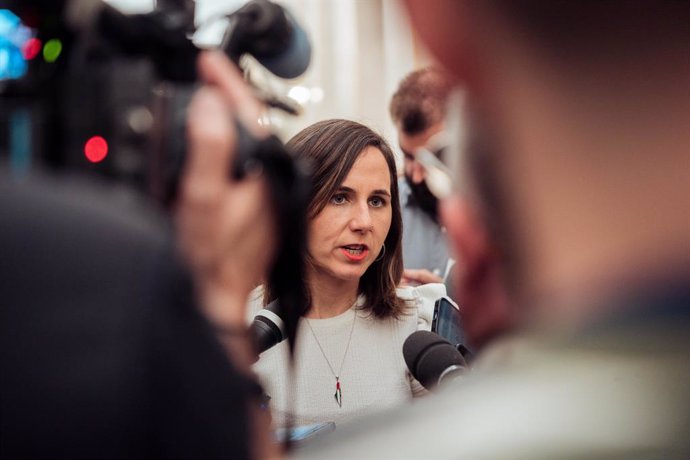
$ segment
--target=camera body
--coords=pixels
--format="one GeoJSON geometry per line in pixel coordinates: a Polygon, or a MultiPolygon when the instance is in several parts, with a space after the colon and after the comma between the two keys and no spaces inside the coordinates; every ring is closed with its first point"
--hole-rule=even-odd
{"type": "MultiPolygon", "coordinates": [[[[172,201],[185,155],[186,108],[196,85],[196,58],[200,51],[190,39],[195,28],[193,0],[160,0],[154,12],[137,15],[126,15],[99,0],[16,0],[7,10],[0,9],[0,52],[22,53],[14,74],[4,73],[0,58],[0,156],[5,158],[11,174],[19,177],[41,165],[73,171],[88,171],[111,179],[128,189],[138,189],[166,204],[172,201]],[[42,54],[29,52],[34,44],[42,49],[42,54]]],[[[249,164],[260,166],[269,187],[279,235],[279,249],[267,278],[276,288],[288,340],[292,345],[300,315],[306,303],[305,293],[294,291],[303,277],[309,180],[304,168],[294,160],[277,138],[255,139],[238,123],[238,144],[235,149],[235,162],[228,174],[240,180],[249,164]]],[[[306,71],[311,54],[310,45],[303,31],[283,8],[267,0],[253,0],[228,16],[229,24],[222,41],[221,49],[238,65],[241,56],[249,54],[278,77],[293,78],[306,71]]]]}
{"type": "MultiPolygon", "coordinates": [[[[147,14],[126,15],[99,0],[77,0],[57,1],[33,0],[14,2],[7,11],[19,19],[15,32],[5,32],[8,37],[24,36],[25,44],[17,44],[26,58],[27,70],[24,75],[0,81],[1,115],[0,155],[8,158],[13,172],[20,174],[39,165],[98,174],[152,195],[160,201],[167,202],[174,193],[178,174],[184,158],[186,107],[196,85],[196,60],[199,50],[190,39],[194,31],[194,2],[190,0],[159,0],[155,10],[147,14]],[[26,30],[32,34],[31,42],[44,44],[44,55],[49,41],[59,41],[62,49],[61,55],[49,63],[40,55],[27,59],[26,30]]],[[[228,25],[221,48],[238,65],[241,56],[249,54],[278,76],[292,78],[302,73],[308,66],[310,50],[306,37],[289,13],[267,0],[254,0],[228,16],[228,25]]]]}

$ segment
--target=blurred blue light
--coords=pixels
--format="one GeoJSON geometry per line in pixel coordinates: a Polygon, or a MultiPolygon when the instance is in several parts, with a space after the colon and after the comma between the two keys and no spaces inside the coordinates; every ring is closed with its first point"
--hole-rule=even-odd
{"type": "Polygon", "coordinates": [[[6,9],[0,9],[0,36],[7,37],[14,33],[14,31],[18,29],[21,24],[20,18],[10,11],[6,9]]]}
{"type": "Polygon", "coordinates": [[[17,79],[23,77],[26,73],[28,69],[28,65],[25,59],[22,51],[26,43],[33,35],[31,29],[22,24],[20,19],[13,13],[6,9],[0,9],[0,80],[17,79]]]}
{"type": "Polygon", "coordinates": [[[1,39],[0,40],[0,80],[17,79],[22,77],[26,74],[28,67],[25,59],[21,51],[15,46],[1,39]]]}

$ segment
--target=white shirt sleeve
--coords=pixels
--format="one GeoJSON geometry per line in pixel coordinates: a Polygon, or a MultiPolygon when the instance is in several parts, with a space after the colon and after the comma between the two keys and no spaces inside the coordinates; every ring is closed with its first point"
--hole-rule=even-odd
{"type": "MultiPolygon", "coordinates": [[[[416,307],[417,317],[417,321],[416,330],[431,330],[435,301],[446,295],[446,288],[444,284],[436,283],[430,284],[422,285],[415,287],[400,287],[397,291],[399,297],[408,300],[413,300],[416,307]]],[[[410,386],[413,397],[417,397],[425,395],[429,392],[408,372],[408,376],[410,380],[410,386]]]]}
{"type": "Polygon", "coordinates": [[[417,330],[430,330],[433,318],[434,308],[435,302],[442,297],[447,295],[445,284],[437,283],[430,283],[413,288],[418,310],[417,330]]]}

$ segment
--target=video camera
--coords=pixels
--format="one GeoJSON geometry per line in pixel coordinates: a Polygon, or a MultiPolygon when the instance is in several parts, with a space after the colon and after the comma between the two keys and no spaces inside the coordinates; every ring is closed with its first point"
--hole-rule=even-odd
{"type": "MultiPolygon", "coordinates": [[[[0,157],[5,157],[12,175],[20,176],[39,165],[72,171],[90,171],[143,191],[166,204],[172,201],[185,153],[186,107],[196,87],[196,59],[200,50],[190,39],[195,30],[193,0],[159,0],[151,13],[127,15],[100,0],[19,0],[0,10],[0,157]]],[[[239,138],[235,163],[228,173],[240,179],[250,165],[259,165],[269,184],[278,226],[281,231],[277,259],[269,276],[280,299],[289,338],[294,337],[297,321],[305,304],[304,293],[294,291],[294,286],[301,285],[308,185],[306,175],[277,138],[255,139],[238,123],[239,138]]],[[[268,0],[253,0],[227,16],[228,22],[220,47],[239,67],[242,56],[250,55],[279,78],[294,78],[303,73],[309,64],[311,50],[306,36],[289,12],[268,0]]],[[[285,109],[285,104],[273,104],[285,109]]]]}
{"type": "MultiPolygon", "coordinates": [[[[55,167],[94,172],[141,189],[164,201],[169,199],[183,156],[185,107],[195,87],[198,49],[190,38],[194,30],[194,2],[190,0],[159,0],[155,9],[147,14],[126,15],[99,0],[34,0],[16,2],[3,12],[4,19],[0,19],[0,34],[5,45],[0,53],[14,57],[18,62],[6,62],[7,72],[0,71],[3,121],[7,121],[2,145],[17,167],[45,163],[55,167]],[[31,146],[28,151],[18,153],[11,148],[18,145],[31,146]]],[[[238,66],[242,55],[251,55],[279,78],[295,78],[306,70],[310,56],[310,46],[305,34],[289,13],[278,5],[267,0],[254,0],[227,16],[229,22],[220,47],[238,66]]]]}

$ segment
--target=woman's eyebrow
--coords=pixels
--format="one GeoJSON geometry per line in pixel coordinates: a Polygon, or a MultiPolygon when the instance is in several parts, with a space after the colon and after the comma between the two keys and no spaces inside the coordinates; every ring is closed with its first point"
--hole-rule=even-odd
{"type": "MultiPolygon", "coordinates": [[[[392,196],[388,190],[382,189],[377,189],[372,191],[370,194],[373,195],[383,195],[388,197],[392,196]]],[[[345,186],[341,186],[337,189],[337,193],[345,193],[356,194],[355,190],[349,187],[345,186]]]]}

